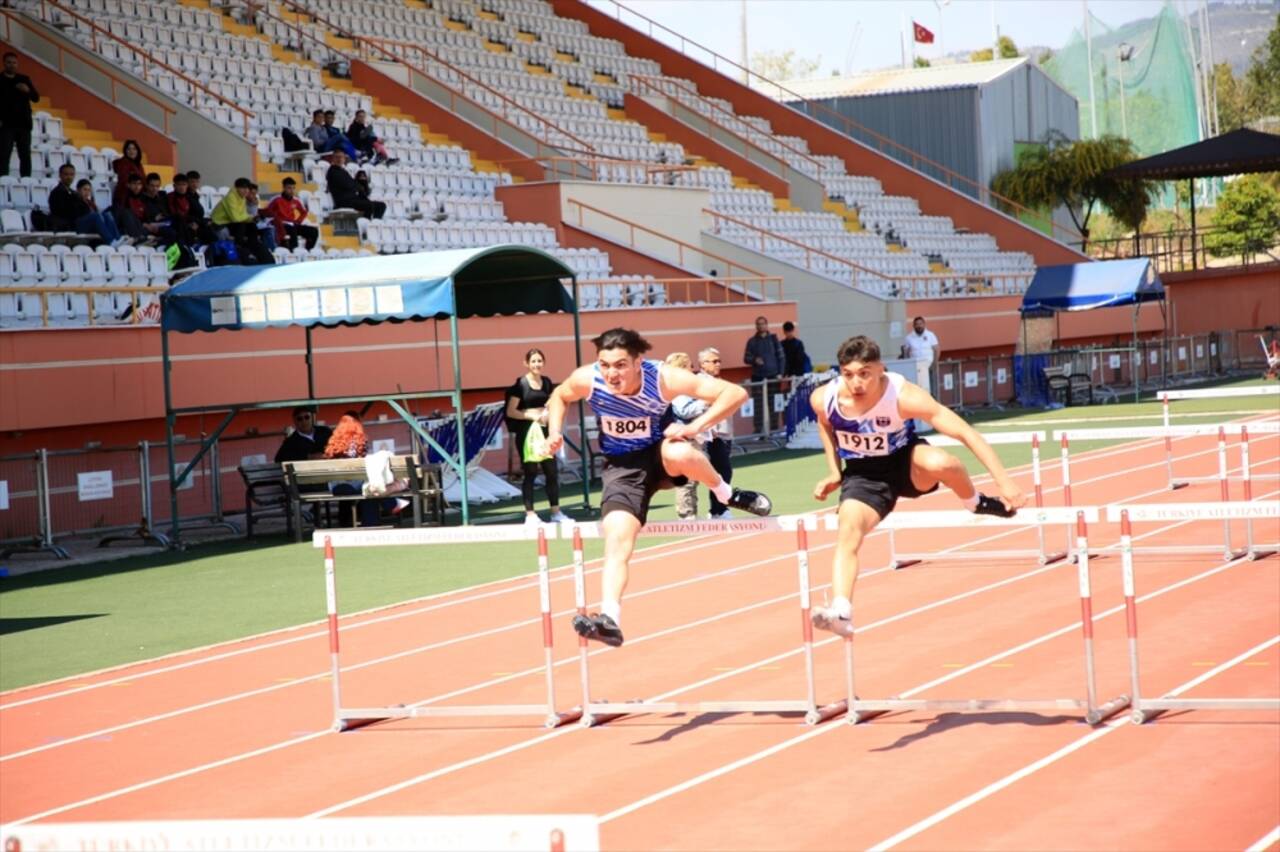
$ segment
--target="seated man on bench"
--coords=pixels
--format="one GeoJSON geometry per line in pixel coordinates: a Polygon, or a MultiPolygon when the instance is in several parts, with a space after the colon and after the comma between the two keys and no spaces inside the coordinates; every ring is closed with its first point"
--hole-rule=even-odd
{"type": "MultiPolygon", "coordinates": [[[[350,458],[364,458],[368,453],[368,440],[357,412],[348,410],[340,419],[324,449],[323,457],[327,459],[350,458]]],[[[383,500],[363,500],[358,502],[359,520],[362,527],[377,526],[380,518],[380,508],[385,507],[398,515],[410,502],[402,498],[383,500]]],[[[330,482],[330,491],[336,495],[353,495],[363,493],[363,482],[359,481],[330,482]]]]}

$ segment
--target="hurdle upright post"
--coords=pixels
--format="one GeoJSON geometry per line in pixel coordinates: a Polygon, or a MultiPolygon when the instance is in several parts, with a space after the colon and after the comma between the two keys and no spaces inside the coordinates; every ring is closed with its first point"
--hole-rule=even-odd
{"type": "Polygon", "coordinates": [[[1086,722],[1094,726],[1128,705],[1130,697],[1122,695],[1100,706],[1097,699],[1093,620],[1087,525],[1085,513],[1076,512],[1076,533],[1078,558],[1077,565],[1079,583],[1086,680],[1086,722]]]}
{"type": "MultiPolygon", "coordinates": [[[[1069,507],[1073,506],[1071,487],[1070,460],[1069,439],[1065,430],[1061,437],[1060,448],[1062,485],[1064,506],[1069,507]]],[[[1064,558],[1070,560],[1077,557],[1073,547],[1072,532],[1070,524],[1066,528],[1066,547],[1064,558]]]]}
{"type": "MultiPolygon", "coordinates": [[[[1243,494],[1245,502],[1253,501],[1252,479],[1250,467],[1249,436],[1247,425],[1241,425],[1240,448],[1243,494]]],[[[1274,550],[1259,549],[1255,544],[1253,524],[1253,518],[1246,518],[1246,552],[1251,560],[1260,559],[1275,552],[1274,550]]]]}
{"type": "MultiPolygon", "coordinates": [[[[578,614],[585,617],[587,615],[583,550],[581,530],[575,524],[572,536],[575,607],[578,614]]],[[[581,723],[585,726],[593,726],[595,719],[588,709],[590,704],[589,665],[588,658],[589,652],[587,638],[579,634],[578,638],[580,681],[582,694],[581,713],[581,723]]]]}
{"type": "Polygon", "coordinates": [[[1162,420],[1165,433],[1163,437],[1167,475],[1167,483],[1169,490],[1175,490],[1190,484],[1186,482],[1178,482],[1174,480],[1172,442],[1172,436],[1169,430],[1171,425],[1170,400],[1168,392],[1164,391],[1160,395],[1162,403],[1162,420]]]}
{"type": "MultiPolygon", "coordinates": [[[[1217,449],[1218,473],[1220,488],[1220,496],[1223,503],[1230,503],[1230,495],[1225,427],[1219,424],[1218,431],[1218,444],[1217,449]]],[[[1231,539],[1231,526],[1229,518],[1223,517],[1224,549],[1224,559],[1229,560],[1235,557],[1231,539]]]]}
{"type": "MultiPolygon", "coordinates": [[[[1033,431],[1031,439],[1032,470],[1034,490],[1034,502],[1037,509],[1044,507],[1040,445],[1039,435],[1033,431]]],[[[1049,554],[1047,550],[1047,542],[1043,525],[1037,524],[1036,528],[1040,552],[1039,563],[1045,565],[1066,558],[1069,554],[1065,552],[1049,554]]]]}
{"type": "Polygon", "coordinates": [[[1138,652],[1138,635],[1131,523],[1128,510],[1121,510],[1121,555],[1124,603],[1126,614],[1126,631],[1129,655],[1131,699],[1132,703],[1131,720],[1136,724],[1142,724],[1145,720],[1145,713],[1140,709],[1141,701],[1138,652]]]}
{"type": "Polygon", "coordinates": [[[558,712],[555,697],[553,647],[553,632],[550,590],[548,549],[545,529],[539,526],[537,538],[538,579],[544,650],[545,682],[547,695],[547,716],[545,722],[547,727],[552,728],[579,719],[582,712],[580,708],[563,712],[558,712]]]}
{"type": "Polygon", "coordinates": [[[335,555],[331,537],[326,536],[324,540],[324,559],[328,636],[329,640],[331,692],[333,701],[334,719],[333,725],[335,730],[340,731],[347,729],[345,723],[341,716],[341,705],[338,620],[335,555]]]}
{"type": "Polygon", "coordinates": [[[811,585],[809,568],[807,530],[805,524],[805,517],[800,517],[796,526],[797,543],[797,560],[803,648],[807,685],[807,698],[808,709],[805,716],[806,724],[815,725],[847,710],[847,704],[842,701],[819,707],[817,703],[815,672],[813,654],[813,627],[811,619],[811,585]]]}

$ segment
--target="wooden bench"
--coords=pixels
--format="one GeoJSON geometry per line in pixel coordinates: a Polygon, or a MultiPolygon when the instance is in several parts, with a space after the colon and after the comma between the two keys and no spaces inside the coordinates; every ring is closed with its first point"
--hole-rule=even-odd
{"type": "Polygon", "coordinates": [[[293,515],[290,511],[290,499],[283,469],[279,464],[267,462],[252,464],[243,464],[238,468],[245,486],[246,537],[252,538],[255,521],[270,516],[282,516],[286,522],[286,534],[293,532],[293,515]]]}
{"type": "Polygon", "coordinates": [[[357,502],[367,499],[405,498],[411,501],[415,528],[423,525],[424,509],[435,525],[443,522],[444,502],[439,465],[423,465],[416,457],[407,455],[391,457],[391,472],[394,479],[408,481],[408,487],[404,490],[381,497],[365,497],[361,494],[334,494],[327,488],[330,482],[365,482],[366,475],[364,458],[330,459],[290,462],[282,464],[289,499],[292,505],[292,522],[296,541],[302,541],[302,504],[307,503],[328,503],[357,502]],[[312,490],[316,486],[324,486],[323,490],[312,490]]]}
{"type": "Polygon", "coordinates": [[[1067,405],[1077,405],[1077,395],[1083,395],[1089,405],[1093,403],[1093,388],[1091,379],[1087,374],[1079,373],[1067,373],[1067,366],[1047,367],[1042,370],[1046,379],[1051,397],[1059,393],[1067,405]]]}

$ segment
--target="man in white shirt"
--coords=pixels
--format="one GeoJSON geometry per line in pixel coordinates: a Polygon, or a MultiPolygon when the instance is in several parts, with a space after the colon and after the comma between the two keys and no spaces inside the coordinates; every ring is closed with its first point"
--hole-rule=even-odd
{"type": "Polygon", "coordinates": [[[926,323],[924,317],[916,316],[913,321],[913,331],[905,336],[902,348],[902,357],[916,360],[918,370],[917,383],[926,390],[930,390],[930,369],[934,361],[939,342],[935,334],[926,328],[926,323]]]}

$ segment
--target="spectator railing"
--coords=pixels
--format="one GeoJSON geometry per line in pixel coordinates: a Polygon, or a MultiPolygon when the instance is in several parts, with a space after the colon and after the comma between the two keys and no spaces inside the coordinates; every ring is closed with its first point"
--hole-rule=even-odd
{"type": "MultiPolygon", "coordinates": [[[[81,325],[55,325],[60,328],[93,327],[124,327],[141,324],[151,325],[158,324],[160,318],[159,297],[166,287],[127,286],[102,286],[8,287],[4,292],[12,295],[25,296],[30,295],[39,299],[41,308],[41,327],[51,327],[50,320],[49,300],[70,295],[86,295],[87,322],[81,325]],[[100,322],[96,316],[94,297],[126,293],[130,299],[129,317],[111,322],[100,322]],[[142,298],[147,295],[155,297],[147,304],[142,304],[142,298]]],[[[20,325],[15,327],[20,329],[28,326],[20,325]]]]}
{"type": "MultiPolygon", "coordinates": [[[[249,138],[251,120],[255,119],[255,114],[247,110],[179,70],[155,57],[131,43],[113,34],[90,19],[54,0],[38,0],[41,19],[52,26],[58,26],[58,16],[63,16],[76,22],[76,27],[89,30],[91,48],[95,53],[99,52],[99,42],[103,40],[114,42],[133,54],[142,68],[142,79],[147,79],[147,70],[153,66],[171,74],[191,87],[192,101],[189,105],[194,108],[194,99],[197,92],[218,102],[240,115],[244,138],[249,138]]],[[[169,132],[169,117],[174,113],[166,108],[164,131],[169,132]]],[[[142,94],[136,87],[129,86],[130,90],[142,94]]],[[[151,101],[157,100],[153,95],[146,98],[151,101]]],[[[174,100],[182,100],[175,96],[174,100]]]]}
{"type": "MultiPolygon", "coordinates": [[[[171,120],[176,113],[173,108],[139,86],[118,70],[107,64],[86,60],[80,56],[74,56],[76,63],[89,65],[94,71],[103,75],[109,82],[109,102],[114,106],[126,108],[121,102],[118,89],[125,89],[156,108],[160,118],[159,127],[167,135],[171,135],[171,120]]],[[[12,10],[0,8],[0,18],[4,24],[4,41],[14,45],[13,28],[18,27],[31,36],[49,45],[56,55],[55,69],[66,77],[68,52],[65,47],[49,37],[20,14],[12,10]]]]}
{"type": "MultiPolygon", "coordinates": [[[[502,167],[518,163],[537,163],[543,167],[549,180],[588,180],[610,182],[610,169],[627,169],[633,174],[644,173],[644,184],[662,184],[668,176],[686,172],[698,171],[696,167],[680,164],[671,164],[610,157],[603,155],[589,157],[548,155],[544,156],[513,158],[494,161],[497,166],[502,167]]],[[[638,181],[615,181],[635,184],[638,181]]]]}
{"type": "Polygon", "coordinates": [[[1042,212],[1030,209],[993,191],[989,188],[847,117],[824,105],[811,100],[735,62],[614,0],[598,0],[612,5],[617,20],[667,45],[718,73],[737,79],[799,113],[826,124],[828,118],[847,136],[945,184],[1006,215],[1033,218],[1038,225],[1047,224],[1052,228],[1054,238],[1066,244],[1079,244],[1081,236],[1044,217],[1042,212]]]}
{"type": "MultiPolygon", "coordinates": [[[[277,0],[296,15],[308,17],[332,33],[351,41],[361,60],[389,61],[403,66],[412,74],[416,74],[444,90],[450,111],[459,113],[459,106],[465,104],[470,111],[477,111],[484,116],[488,124],[484,129],[493,136],[500,139],[499,125],[512,133],[533,141],[538,155],[566,153],[563,146],[541,138],[491,110],[427,71],[421,64],[412,62],[393,48],[412,53],[435,63],[468,82],[487,91],[510,107],[527,116],[547,135],[560,134],[579,148],[579,153],[596,156],[594,147],[543,116],[527,108],[426,48],[412,43],[355,34],[291,0],[277,0]]],[[[327,52],[350,61],[353,57],[305,31],[296,20],[288,21],[273,14],[262,4],[252,0],[241,0],[252,15],[260,15],[290,27],[300,41],[307,40],[319,43],[327,52]]]]}
{"type": "MultiPolygon", "coordinates": [[[[759,242],[758,250],[749,245],[743,247],[768,255],[769,242],[785,244],[803,252],[803,267],[817,275],[826,275],[816,269],[815,259],[823,258],[848,270],[849,280],[840,282],[866,293],[884,298],[913,298],[918,299],[963,296],[998,296],[1022,294],[1029,285],[1034,273],[997,272],[981,274],[954,272],[907,275],[896,275],[880,272],[826,251],[812,247],[787,236],[760,227],[744,220],[709,209],[703,211],[713,218],[712,234],[720,236],[722,231],[721,222],[728,222],[751,233],[750,242],[759,242]]],[[[735,242],[731,237],[722,236],[726,241],[735,242]]]]}
{"type": "MultiPolygon", "coordinates": [[[[727,110],[676,79],[657,78],[647,75],[629,74],[628,79],[638,83],[645,92],[671,100],[720,131],[731,136],[741,151],[734,151],[754,163],[759,164],[752,154],[777,164],[777,168],[769,168],[775,175],[784,180],[789,169],[808,174],[815,179],[819,178],[825,169],[810,153],[802,151],[779,139],[774,139],[775,144],[787,151],[794,160],[806,164],[812,172],[807,172],[776,153],[764,147],[730,126],[725,122],[745,123],[741,117],[727,110]],[[720,118],[715,118],[673,94],[664,84],[682,89],[686,94],[698,99],[720,118]]],[[[716,138],[720,144],[726,144],[724,140],[716,138]]],[[[732,149],[735,145],[725,145],[732,149]]]]}
{"type": "MultiPolygon", "coordinates": [[[[731,277],[772,278],[764,273],[632,221],[569,197],[564,202],[577,210],[576,221],[566,222],[581,229],[590,230],[587,220],[593,216],[613,226],[620,226],[626,230],[626,247],[649,252],[659,245],[673,254],[667,260],[681,267],[689,268],[687,258],[692,257],[701,258],[704,264],[709,260],[723,265],[725,274],[731,277]],[[641,245],[636,235],[643,235],[650,238],[649,245],[641,245]]],[[[610,239],[621,240],[620,236],[610,231],[597,231],[610,239]]]]}
{"type": "Polygon", "coordinates": [[[595,305],[582,310],[598,310],[614,308],[653,307],[675,305],[685,307],[692,303],[713,305],[776,302],[782,300],[782,279],[778,277],[760,277],[741,276],[719,278],[628,278],[578,279],[579,301],[595,305]],[[620,304],[610,305],[608,295],[612,290],[626,296],[620,304]],[[654,301],[655,288],[665,293],[665,299],[654,301]],[[595,299],[584,298],[585,293],[595,291],[595,299]]]}

